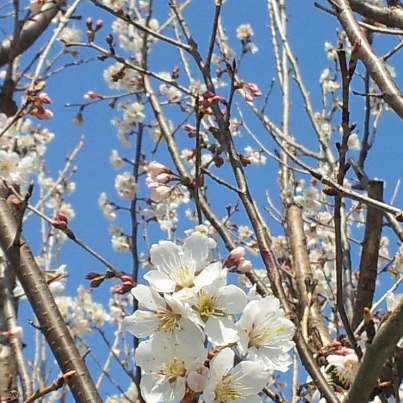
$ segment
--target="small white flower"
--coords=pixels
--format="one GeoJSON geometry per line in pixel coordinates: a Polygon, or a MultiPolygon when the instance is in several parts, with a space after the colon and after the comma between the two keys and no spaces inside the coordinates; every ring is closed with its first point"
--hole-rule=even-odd
{"type": "Polygon", "coordinates": [[[189,291],[192,293],[189,299],[190,306],[197,312],[199,319],[199,324],[204,327],[205,332],[213,345],[226,345],[238,341],[238,332],[231,315],[241,313],[247,302],[246,294],[238,287],[234,285],[226,285],[227,281],[227,272],[219,262],[208,265],[196,278],[195,281],[195,290],[189,291]]]}
{"type": "Polygon", "coordinates": [[[348,144],[348,148],[354,151],[359,151],[361,147],[361,146],[357,133],[353,133],[349,135],[347,146],[348,144]]]}
{"type": "Polygon", "coordinates": [[[246,154],[246,156],[249,160],[251,164],[258,165],[265,165],[266,163],[266,157],[263,152],[262,150],[256,150],[251,147],[252,146],[246,146],[244,150],[246,154]]]}
{"type": "Polygon", "coordinates": [[[73,27],[64,27],[60,34],[58,38],[62,41],[67,43],[72,42],[80,42],[81,40],[81,30],[78,29],[73,27]]]}
{"type": "Polygon", "coordinates": [[[8,181],[12,183],[20,184],[26,176],[26,172],[23,172],[20,166],[20,160],[19,155],[13,152],[8,152],[0,149],[0,176],[3,180],[8,181]]]}
{"type": "Polygon", "coordinates": [[[249,302],[243,311],[242,316],[238,323],[240,331],[240,345],[241,351],[247,355],[248,359],[260,362],[262,366],[269,370],[278,370],[283,372],[287,371],[292,362],[290,357],[287,353],[294,345],[292,339],[294,335],[294,324],[285,317],[284,312],[280,307],[279,300],[272,296],[249,302]]]}
{"type": "Polygon", "coordinates": [[[349,349],[348,353],[344,355],[340,355],[332,354],[327,356],[326,358],[330,366],[334,366],[338,377],[346,386],[348,388],[351,383],[354,379],[358,371],[360,363],[358,358],[353,349],[349,349]]]}
{"type": "Polygon", "coordinates": [[[139,338],[147,337],[152,335],[155,340],[165,340],[171,344],[186,345],[189,340],[197,344],[203,344],[204,340],[204,334],[200,328],[189,318],[193,314],[187,304],[167,294],[161,296],[154,290],[150,287],[140,284],[132,289],[132,294],[139,303],[140,307],[148,310],[137,309],[133,314],[124,318],[124,323],[127,330],[139,338]]]}
{"type": "Polygon", "coordinates": [[[172,292],[178,289],[189,288],[194,287],[195,274],[203,269],[208,264],[209,250],[209,241],[208,237],[197,232],[186,239],[182,247],[178,246],[170,241],[160,241],[158,244],[151,247],[150,255],[152,263],[157,269],[149,271],[144,277],[154,289],[160,292],[172,292]]]}
{"type": "Polygon", "coordinates": [[[113,250],[117,252],[128,252],[131,250],[130,241],[129,237],[125,235],[121,234],[123,235],[115,236],[117,235],[112,235],[111,241],[113,250]]]}
{"type": "Polygon", "coordinates": [[[98,200],[98,206],[100,207],[104,217],[111,221],[116,219],[116,212],[114,207],[108,202],[107,198],[106,193],[103,192],[99,195],[98,200]]]}
{"type": "Polygon", "coordinates": [[[123,160],[119,155],[118,151],[115,149],[113,149],[109,158],[109,161],[113,168],[118,169],[120,169],[123,165],[123,160]]]}
{"type": "Polygon", "coordinates": [[[260,403],[261,399],[258,395],[268,381],[269,373],[263,369],[257,362],[245,361],[240,362],[234,368],[234,353],[228,346],[218,353],[211,362],[209,377],[203,395],[206,403],[226,403],[246,401],[249,403],[260,403]]]}
{"type": "Polygon", "coordinates": [[[170,345],[161,340],[156,342],[153,338],[144,342],[140,343],[135,353],[136,364],[140,366],[144,372],[140,385],[143,396],[148,403],[169,402],[181,401],[186,392],[186,377],[188,369],[195,363],[202,365],[206,358],[206,352],[202,344],[189,343],[182,345],[170,345]]]}
{"type": "Polygon", "coordinates": [[[237,38],[242,41],[245,41],[250,39],[254,34],[253,30],[250,24],[242,24],[237,28],[236,32],[237,34],[237,38]]]}
{"type": "Polygon", "coordinates": [[[127,124],[132,125],[136,123],[141,123],[144,119],[145,116],[143,112],[144,107],[145,106],[137,102],[134,103],[126,104],[121,105],[121,107],[124,111],[123,116],[123,121],[127,124]]]}
{"type": "Polygon", "coordinates": [[[125,172],[116,176],[115,181],[115,188],[117,192],[120,197],[126,200],[133,200],[135,196],[137,189],[137,184],[133,175],[129,172],[125,172]]]}

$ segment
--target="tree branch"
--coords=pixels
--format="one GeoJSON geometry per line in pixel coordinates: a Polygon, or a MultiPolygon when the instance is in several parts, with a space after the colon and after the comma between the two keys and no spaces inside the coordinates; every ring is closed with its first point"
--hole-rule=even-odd
{"type": "Polygon", "coordinates": [[[309,310],[309,329],[314,329],[319,333],[320,337],[321,347],[330,343],[332,339],[327,328],[325,327],[322,314],[316,302],[316,294],[314,291],[313,277],[310,264],[303,225],[302,212],[301,208],[293,204],[288,207],[286,216],[287,224],[287,232],[290,240],[291,252],[293,259],[293,267],[295,274],[297,285],[303,308],[309,310]]]}
{"type": "Polygon", "coordinates": [[[39,13],[35,15],[26,22],[24,24],[15,42],[14,43],[13,38],[5,38],[0,45],[0,68],[9,62],[10,54],[14,58],[21,54],[33,45],[34,43],[45,30],[56,15],[64,3],[64,0],[49,0],[44,5],[39,13]]]}
{"type": "Polygon", "coordinates": [[[14,241],[18,228],[16,221],[4,197],[5,189],[1,189],[3,194],[0,198],[0,245],[9,262],[13,267],[40,324],[43,333],[63,373],[74,370],[78,374],[69,379],[68,383],[76,401],[81,403],[96,402],[102,402],[80,354],[58,309],[47,284],[36,262],[28,245],[21,235],[19,245],[15,245],[14,241]]]}
{"type": "Polygon", "coordinates": [[[399,7],[384,7],[375,5],[370,2],[357,0],[350,0],[349,2],[351,7],[353,11],[357,12],[361,15],[378,23],[385,25],[389,27],[394,27],[398,28],[403,29],[403,8],[399,7]]]}
{"type": "Polygon", "coordinates": [[[401,300],[387,321],[381,327],[377,333],[372,343],[368,346],[355,379],[343,403],[348,403],[367,402],[379,376],[381,370],[384,364],[389,358],[396,348],[396,344],[403,334],[403,300],[401,300]]]}
{"type": "Polygon", "coordinates": [[[380,89],[383,100],[403,119],[403,97],[402,93],[393,80],[383,60],[375,54],[371,46],[356,20],[349,4],[348,0],[339,0],[336,2],[329,0],[333,4],[336,15],[347,35],[351,44],[359,44],[359,49],[357,46],[357,56],[365,65],[371,77],[380,89]]]}
{"type": "MultiPolygon", "coordinates": [[[[364,308],[366,307],[370,309],[372,305],[374,292],[376,287],[377,269],[378,265],[379,247],[382,229],[382,220],[383,212],[368,206],[366,222],[365,235],[363,244],[359,269],[359,279],[354,309],[354,313],[352,326],[354,330],[359,324],[363,318],[364,308]]],[[[382,201],[383,195],[383,181],[370,181],[368,188],[368,196],[374,199],[382,201]]]]}

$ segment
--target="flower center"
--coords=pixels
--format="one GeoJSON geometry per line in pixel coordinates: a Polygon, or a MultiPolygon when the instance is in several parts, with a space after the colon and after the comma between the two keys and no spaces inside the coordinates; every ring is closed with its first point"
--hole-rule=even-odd
{"type": "Polygon", "coordinates": [[[183,362],[175,357],[171,363],[164,363],[162,370],[163,374],[165,375],[169,378],[169,382],[173,382],[179,377],[184,377],[186,374],[186,369],[183,364],[183,362]]]}
{"type": "Polygon", "coordinates": [[[194,283],[194,274],[192,270],[191,270],[189,266],[182,266],[174,271],[172,274],[173,280],[178,284],[180,288],[189,288],[193,287],[194,283]]]}
{"type": "Polygon", "coordinates": [[[248,342],[249,347],[260,347],[268,344],[273,339],[275,335],[282,333],[285,329],[284,325],[280,325],[276,327],[271,328],[268,326],[263,326],[255,325],[250,329],[248,330],[249,344],[248,342]]]}
{"type": "Polygon", "coordinates": [[[181,319],[181,315],[168,312],[161,312],[157,314],[157,315],[159,319],[159,330],[167,332],[176,329],[180,329],[179,320],[181,319]]]}
{"type": "Polygon", "coordinates": [[[8,161],[1,161],[0,164],[0,170],[3,171],[8,172],[10,171],[12,166],[10,162],[8,161]]]}
{"type": "Polygon", "coordinates": [[[224,375],[221,381],[217,386],[215,390],[215,400],[221,403],[227,402],[228,400],[232,401],[240,399],[244,397],[240,390],[240,385],[234,384],[234,377],[231,373],[230,374],[224,375]]]}

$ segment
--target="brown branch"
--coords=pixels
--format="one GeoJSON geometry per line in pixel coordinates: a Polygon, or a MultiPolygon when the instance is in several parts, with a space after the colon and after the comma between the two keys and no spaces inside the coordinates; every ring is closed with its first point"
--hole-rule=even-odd
{"type": "MultiPolygon", "coordinates": [[[[359,269],[359,279],[354,309],[353,323],[352,324],[353,330],[357,327],[363,318],[364,308],[371,308],[376,284],[379,249],[382,227],[383,212],[368,206],[366,221],[365,235],[363,244],[359,269]]],[[[374,199],[382,200],[383,196],[383,181],[370,181],[368,185],[368,196],[374,199]]]]}
{"type": "MultiPolygon", "coordinates": [[[[35,260],[29,247],[21,235],[19,246],[13,244],[18,228],[16,221],[4,196],[0,200],[0,245],[10,264],[12,265],[39,322],[43,333],[57,361],[62,372],[76,371],[76,375],[70,378],[68,382],[75,400],[81,403],[102,401],[79,352],[59,311],[47,284],[35,260]]],[[[3,187],[2,194],[6,193],[3,187]]]]}
{"type": "MultiPolygon", "coordinates": [[[[340,194],[335,194],[334,216],[335,242],[336,284],[337,282],[336,299],[337,309],[341,320],[348,338],[358,357],[362,357],[361,349],[358,345],[352,330],[349,319],[346,312],[344,300],[343,272],[346,249],[343,245],[341,212],[343,208],[343,200],[340,194]]],[[[337,179],[338,185],[343,185],[345,174],[347,169],[346,164],[346,155],[348,151],[348,140],[351,133],[350,127],[349,92],[351,79],[354,72],[355,64],[351,64],[353,60],[352,57],[348,66],[344,49],[338,49],[338,57],[342,78],[342,114],[341,125],[343,133],[341,144],[337,145],[339,156],[337,179]]]]}
{"type": "Polygon", "coordinates": [[[8,63],[11,55],[14,58],[21,54],[33,45],[34,43],[45,30],[59,11],[64,2],[63,0],[59,1],[50,0],[45,3],[40,12],[25,22],[16,40],[14,42],[11,38],[7,38],[0,43],[0,67],[1,67],[8,63]]]}
{"type": "Polygon", "coordinates": [[[403,29],[403,8],[399,7],[384,7],[375,5],[370,2],[358,0],[350,0],[349,2],[351,7],[353,11],[357,12],[364,17],[374,21],[377,23],[385,25],[389,27],[394,27],[398,28],[403,29]]]}
{"type": "Polygon", "coordinates": [[[316,302],[316,295],[314,291],[313,277],[308,254],[305,234],[303,226],[302,209],[295,205],[290,205],[287,210],[286,216],[287,228],[287,232],[290,240],[292,259],[293,257],[293,266],[301,303],[304,309],[308,309],[310,314],[309,319],[309,328],[318,332],[320,337],[321,346],[329,344],[332,340],[328,330],[324,324],[322,313],[316,302]]]}
{"type": "Polygon", "coordinates": [[[372,343],[367,348],[366,352],[354,381],[343,403],[348,403],[367,402],[379,376],[384,363],[390,358],[396,348],[396,344],[403,334],[403,299],[397,306],[390,316],[378,331],[372,343]]]}
{"type": "Polygon", "coordinates": [[[64,374],[57,379],[51,384],[47,386],[42,387],[38,389],[28,398],[23,402],[25,403],[30,403],[48,394],[61,388],[65,385],[67,380],[75,375],[75,371],[73,370],[64,374]]]}
{"type": "MultiPolygon", "coordinates": [[[[12,350],[13,359],[16,365],[21,384],[23,398],[25,398],[32,393],[32,381],[27,370],[27,364],[24,358],[22,340],[18,337],[14,337],[10,334],[10,346],[12,350]]],[[[8,274],[3,277],[4,285],[4,289],[2,295],[4,307],[3,306],[4,316],[8,325],[8,332],[12,332],[18,326],[17,319],[15,300],[13,293],[13,288],[15,284],[11,285],[8,274]]],[[[7,267],[8,271],[14,268],[7,267]]]]}
{"type": "Polygon", "coordinates": [[[371,77],[380,89],[383,100],[403,119],[403,96],[401,91],[392,78],[383,60],[375,54],[365,35],[354,16],[348,0],[336,0],[338,1],[328,0],[333,4],[336,15],[346,33],[351,44],[359,44],[359,49],[357,49],[357,56],[365,65],[371,77]]]}

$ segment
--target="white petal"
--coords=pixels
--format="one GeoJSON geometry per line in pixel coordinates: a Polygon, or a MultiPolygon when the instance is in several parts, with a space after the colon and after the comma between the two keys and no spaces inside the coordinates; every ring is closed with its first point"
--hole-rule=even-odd
{"type": "Polygon", "coordinates": [[[152,371],[157,372],[160,367],[160,363],[155,361],[152,352],[152,344],[151,340],[147,340],[140,343],[135,352],[135,357],[136,365],[140,366],[144,372],[148,372],[152,371]]]}
{"type": "Polygon", "coordinates": [[[158,270],[165,273],[169,273],[172,271],[172,267],[178,266],[179,259],[182,252],[180,247],[170,241],[161,241],[157,244],[152,245],[150,252],[151,263],[156,266],[158,270]]]}
{"type": "Polygon", "coordinates": [[[174,291],[176,287],[176,283],[172,280],[171,280],[167,274],[160,272],[156,270],[150,270],[149,272],[144,275],[144,277],[149,283],[152,288],[159,292],[172,292],[174,291]]]}
{"type": "Polygon", "coordinates": [[[235,354],[232,349],[226,347],[219,352],[211,361],[210,374],[219,379],[220,379],[232,369],[233,367],[234,358],[235,354]]]}
{"type": "Polygon", "coordinates": [[[233,321],[226,317],[221,317],[219,318],[211,316],[207,321],[205,327],[205,331],[210,341],[215,345],[225,345],[233,343],[238,341],[238,334],[237,329],[233,321]]]}
{"type": "Polygon", "coordinates": [[[195,280],[195,286],[199,288],[207,286],[215,282],[216,288],[226,285],[227,281],[227,272],[222,266],[221,262],[216,262],[209,265],[203,270],[200,273],[195,280]]]}
{"type": "Polygon", "coordinates": [[[135,298],[139,303],[141,305],[151,310],[156,310],[160,307],[166,305],[164,299],[157,293],[153,291],[150,287],[140,284],[132,289],[132,293],[135,298]]]}
{"type": "Polygon", "coordinates": [[[269,372],[263,370],[262,366],[258,363],[250,361],[243,361],[235,366],[233,373],[237,381],[247,388],[246,394],[250,395],[254,395],[260,392],[265,385],[268,381],[269,376],[269,372]]]}
{"type": "Polygon", "coordinates": [[[141,388],[142,394],[147,402],[148,403],[166,402],[170,402],[181,401],[185,394],[185,378],[177,378],[175,382],[170,382],[168,377],[165,377],[148,374],[143,374],[141,382],[141,388]]]}
{"type": "Polygon", "coordinates": [[[208,261],[209,251],[209,244],[208,237],[204,235],[199,232],[194,232],[185,240],[183,245],[183,249],[186,259],[191,258],[195,263],[195,267],[197,271],[205,267],[208,261]]]}
{"type": "Polygon", "coordinates": [[[124,318],[124,323],[125,329],[137,337],[142,338],[148,336],[158,329],[160,323],[156,315],[152,312],[137,310],[131,315],[124,318]]]}
{"type": "Polygon", "coordinates": [[[228,285],[220,288],[218,295],[218,307],[225,311],[226,313],[231,314],[235,314],[241,312],[247,304],[247,299],[246,295],[243,290],[238,287],[234,285],[228,285]]]}

